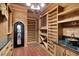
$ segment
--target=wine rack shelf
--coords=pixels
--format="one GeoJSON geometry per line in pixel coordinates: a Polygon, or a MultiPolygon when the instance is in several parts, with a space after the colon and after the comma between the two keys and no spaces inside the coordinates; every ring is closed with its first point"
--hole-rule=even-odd
{"type": "Polygon", "coordinates": [[[47,15],[45,15],[41,17],[39,23],[40,30],[39,31],[39,37],[40,45],[46,48],[47,48],[47,15]]]}

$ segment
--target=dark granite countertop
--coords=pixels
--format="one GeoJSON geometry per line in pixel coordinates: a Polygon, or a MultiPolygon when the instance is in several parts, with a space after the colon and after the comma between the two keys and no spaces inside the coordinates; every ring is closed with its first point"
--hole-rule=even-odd
{"type": "Polygon", "coordinates": [[[63,45],[67,47],[76,51],[79,52],[79,47],[78,46],[74,46],[70,44],[69,45],[67,40],[59,40],[58,43],[63,45]]]}
{"type": "Polygon", "coordinates": [[[9,41],[4,44],[5,45],[0,46],[0,50],[1,50],[7,45],[9,41]]]}
{"type": "Polygon", "coordinates": [[[54,43],[63,47],[67,49],[69,49],[78,54],[79,54],[79,47],[78,46],[74,46],[70,44],[68,44],[68,40],[60,40],[57,42],[55,42],[51,41],[54,43]]]}
{"type": "Polygon", "coordinates": [[[3,38],[2,39],[0,42],[0,50],[1,50],[7,45],[10,40],[10,38],[9,40],[7,36],[6,36],[3,38]]]}

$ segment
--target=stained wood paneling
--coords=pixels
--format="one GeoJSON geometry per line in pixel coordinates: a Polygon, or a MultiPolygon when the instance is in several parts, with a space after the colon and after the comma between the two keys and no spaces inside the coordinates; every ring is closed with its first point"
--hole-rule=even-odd
{"type": "Polygon", "coordinates": [[[27,29],[27,33],[28,37],[27,35],[27,41],[30,42],[37,41],[38,37],[37,39],[37,20],[36,19],[32,20],[34,19],[28,19],[27,29]]]}
{"type": "Polygon", "coordinates": [[[25,43],[24,43],[26,47],[27,43],[27,7],[14,4],[10,4],[9,6],[12,12],[12,18],[13,16],[12,20],[13,19],[12,21],[14,26],[14,22],[15,23],[19,21],[23,23],[24,25],[24,36],[25,40],[24,38],[25,43]]]}

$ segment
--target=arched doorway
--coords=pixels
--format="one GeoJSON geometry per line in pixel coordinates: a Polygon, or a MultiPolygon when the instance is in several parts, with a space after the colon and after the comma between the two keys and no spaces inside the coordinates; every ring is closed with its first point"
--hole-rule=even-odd
{"type": "Polygon", "coordinates": [[[14,25],[14,48],[21,47],[25,46],[24,45],[24,24],[21,22],[16,22],[14,25]]]}

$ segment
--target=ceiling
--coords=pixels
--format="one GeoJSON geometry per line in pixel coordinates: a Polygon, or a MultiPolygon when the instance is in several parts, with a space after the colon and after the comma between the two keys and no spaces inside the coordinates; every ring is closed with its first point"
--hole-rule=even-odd
{"type": "MultiPolygon", "coordinates": [[[[12,3],[15,4],[23,6],[26,6],[28,8],[28,12],[34,12],[38,14],[40,14],[43,9],[45,9],[45,8],[48,4],[49,3],[45,3],[45,7],[43,7],[39,10],[34,10],[30,8],[30,7],[25,4],[27,3],[12,3]]],[[[39,3],[30,3],[36,5],[41,4],[39,3]]]]}

